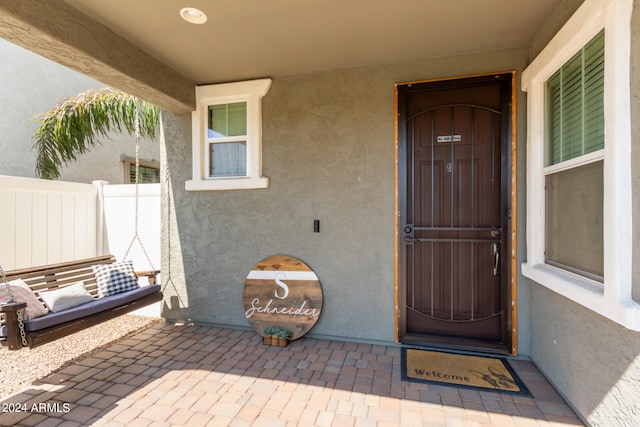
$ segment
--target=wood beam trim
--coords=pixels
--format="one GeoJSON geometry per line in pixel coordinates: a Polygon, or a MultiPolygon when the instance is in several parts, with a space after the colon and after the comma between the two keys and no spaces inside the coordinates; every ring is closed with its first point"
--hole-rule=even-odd
{"type": "Polygon", "coordinates": [[[94,79],[141,98],[173,113],[185,113],[195,110],[195,84],[166,65],[160,62],[98,22],[90,18],[61,0],[7,0],[0,3],[0,37],[94,79]]]}

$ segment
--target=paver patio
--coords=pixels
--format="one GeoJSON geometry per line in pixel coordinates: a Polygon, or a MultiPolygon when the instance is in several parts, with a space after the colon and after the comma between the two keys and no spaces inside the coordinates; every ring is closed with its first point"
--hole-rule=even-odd
{"type": "Polygon", "coordinates": [[[401,381],[399,347],[305,338],[294,341],[286,348],[263,346],[260,337],[253,332],[211,327],[162,323],[44,379],[1,402],[0,426],[228,426],[568,426],[583,425],[571,409],[531,362],[523,360],[509,360],[534,397],[530,398],[444,386],[401,381]]]}

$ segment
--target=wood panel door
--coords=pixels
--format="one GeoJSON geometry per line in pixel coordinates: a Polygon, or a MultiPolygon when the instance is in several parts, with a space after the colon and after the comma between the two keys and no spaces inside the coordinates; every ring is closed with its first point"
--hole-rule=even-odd
{"type": "Polygon", "coordinates": [[[425,342],[447,346],[485,347],[497,351],[508,351],[510,347],[510,289],[507,279],[510,275],[510,237],[509,229],[510,197],[511,74],[494,76],[398,86],[399,190],[400,198],[399,241],[400,312],[399,335],[402,342],[425,342]]]}

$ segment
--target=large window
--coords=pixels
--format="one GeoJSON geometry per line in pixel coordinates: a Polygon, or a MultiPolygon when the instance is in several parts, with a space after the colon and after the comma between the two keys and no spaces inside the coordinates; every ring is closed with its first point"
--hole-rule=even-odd
{"type": "Polygon", "coordinates": [[[261,109],[261,100],[270,87],[271,79],[203,86],[196,87],[196,110],[192,116],[193,178],[185,183],[187,191],[224,190],[266,188],[269,180],[262,176],[261,109]]]}
{"type": "Polygon", "coordinates": [[[577,11],[522,74],[522,87],[527,96],[527,260],[521,267],[524,276],[632,330],[640,330],[640,306],[632,297],[631,133],[630,98],[630,53],[632,0],[585,0],[577,11]]]}
{"type": "Polygon", "coordinates": [[[546,118],[545,169],[546,215],[545,260],[548,264],[603,282],[604,274],[603,206],[604,110],[604,31],[600,33],[558,70],[546,83],[546,118]]]}
{"type": "Polygon", "coordinates": [[[246,177],[246,170],[247,114],[247,102],[238,102],[227,104],[209,105],[207,140],[210,148],[209,155],[209,176],[214,177],[246,177]]]}

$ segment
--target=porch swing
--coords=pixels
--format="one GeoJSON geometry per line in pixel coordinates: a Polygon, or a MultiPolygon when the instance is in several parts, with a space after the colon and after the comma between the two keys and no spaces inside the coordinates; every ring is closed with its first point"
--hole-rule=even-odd
{"type": "Polygon", "coordinates": [[[0,279],[6,290],[7,299],[0,302],[0,344],[11,350],[18,350],[25,347],[33,348],[58,339],[162,300],[162,291],[156,279],[160,271],[155,269],[138,233],[139,217],[139,159],[140,139],[138,110],[136,106],[135,119],[136,138],[135,171],[135,212],[134,235],[120,263],[110,254],[79,260],[14,270],[5,272],[0,265],[0,279]],[[135,242],[139,244],[151,268],[149,271],[135,272],[131,261],[125,261],[135,242]],[[145,276],[150,285],[139,287],[137,280],[145,276]]]}

